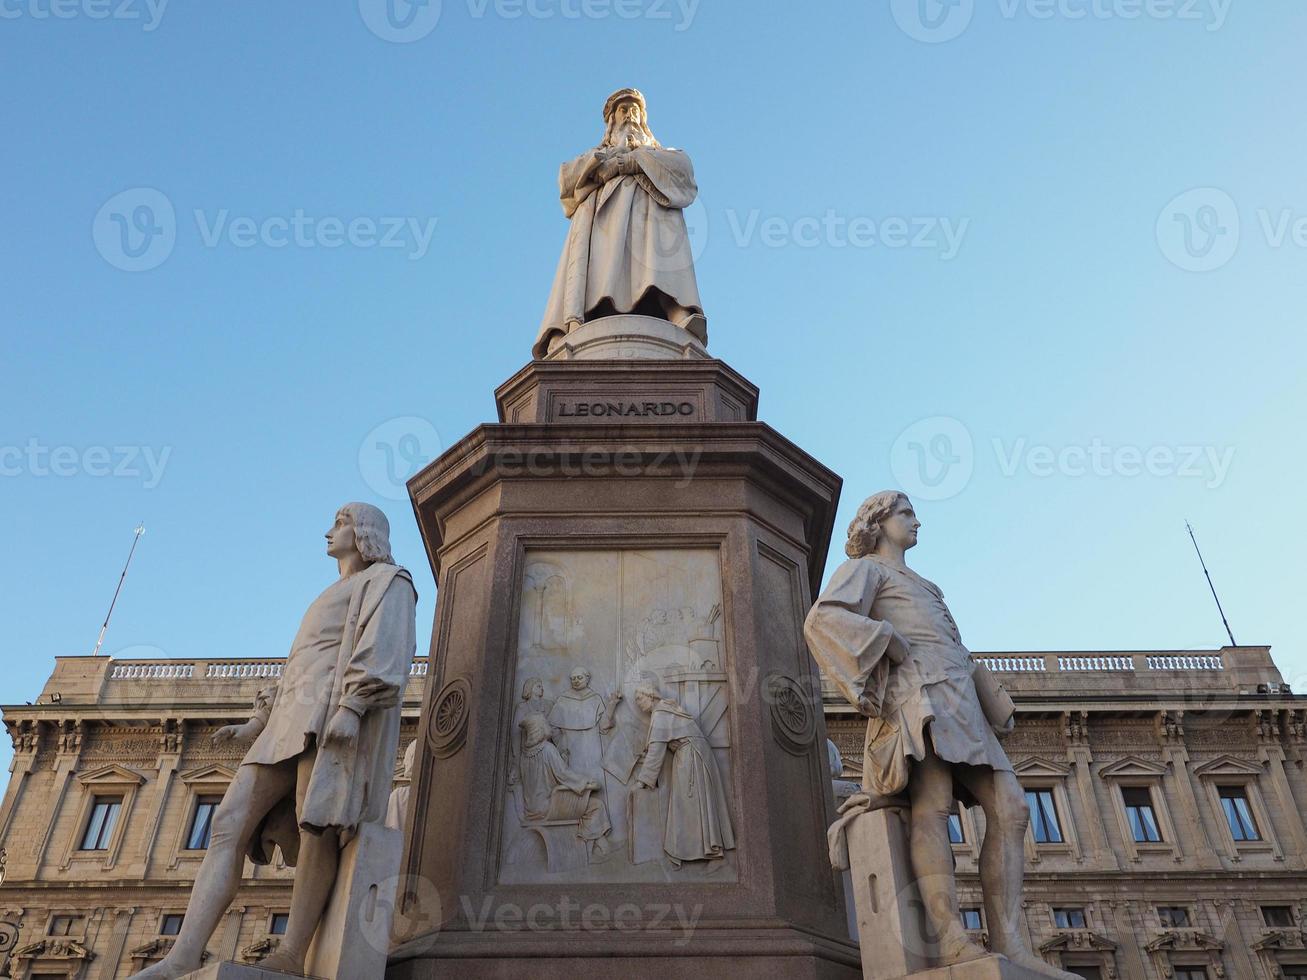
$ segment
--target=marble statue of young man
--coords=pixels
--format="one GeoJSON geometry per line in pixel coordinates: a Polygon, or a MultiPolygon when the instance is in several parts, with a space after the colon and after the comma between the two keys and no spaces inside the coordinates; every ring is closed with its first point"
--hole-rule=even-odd
{"type": "Polygon", "coordinates": [[[390,552],[388,523],[382,511],[367,504],[351,502],[340,509],[326,536],[328,555],[336,559],[340,577],[314,601],[303,618],[278,685],[261,695],[254,715],[246,724],[220,729],[214,743],[255,739],[214,817],[209,848],[197,876],[180,935],[166,958],[136,976],[136,980],[173,980],[199,968],[206,944],[236,894],[247,855],[257,863],[269,863],[274,843],[296,870],[288,929],[277,951],[259,965],[263,969],[299,974],[336,881],[340,852],[363,823],[384,821],[391,789],[400,727],[400,706],[415,650],[415,591],[410,574],[395,564],[390,552]]]}
{"type": "Polygon", "coordinates": [[[663,147],[649,130],[645,98],[637,89],[625,88],[611,94],[602,111],[607,132],[599,146],[562,165],[559,177],[561,203],[571,224],[533,353],[539,359],[555,348],[569,332],[587,321],[614,314],[644,314],[671,321],[706,345],[707,326],[697,286],[684,211],[698,195],[691,162],[684,151],[663,147]]]}
{"type": "Polygon", "coordinates": [[[808,615],[804,631],[810,651],[846,697],[869,720],[864,759],[864,789],[881,802],[906,794],[910,805],[910,849],[913,872],[931,933],[939,937],[940,965],[955,965],[990,955],[968,937],[961,923],[947,822],[955,799],[983,808],[987,821],[979,868],[992,950],[1041,975],[1074,980],[1073,976],[1044,963],[1029,950],[1020,932],[1024,837],[1029,818],[1023,791],[996,736],[1010,731],[1014,723],[1012,704],[968,651],[938,587],[907,567],[904,552],[916,545],[920,524],[906,495],[886,490],[863,502],[850,525],[846,549],[849,559],[835,573],[808,615]]]}

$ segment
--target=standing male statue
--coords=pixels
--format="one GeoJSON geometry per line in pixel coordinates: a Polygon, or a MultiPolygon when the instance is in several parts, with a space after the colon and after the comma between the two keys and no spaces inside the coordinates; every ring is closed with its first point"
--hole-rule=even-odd
{"type": "Polygon", "coordinates": [[[136,980],[173,980],[199,968],[206,944],[236,894],[246,856],[263,865],[271,862],[273,845],[279,845],[288,864],[296,868],[288,930],[276,952],[260,964],[261,969],[299,974],[335,884],[341,849],[355,836],[361,824],[384,821],[392,785],[403,694],[415,651],[415,591],[410,574],[395,564],[390,552],[388,523],[382,511],[362,502],[342,506],[326,536],[328,554],[337,560],[340,577],[315,600],[304,615],[277,688],[261,693],[254,716],[245,724],[221,729],[213,742],[255,739],[213,819],[210,845],[197,876],[180,934],[166,958],[136,976],[136,980]]]}
{"type": "Polygon", "coordinates": [[[663,147],[648,128],[645,98],[637,89],[623,88],[607,98],[603,112],[606,131],[602,144],[560,167],[559,181],[562,207],[571,224],[533,353],[539,359],[554,349],[570,331],[591,320],[618,314],[641,314],[669,320],[706,345],[707,331],[693,266],[693,258],[683,211],[698,195],[691,161],[683,151],[663,147]]]}
{"type": "Polygon", "coordinates": [[[979,868],[992,950],[1040,975],[1075,980],[1074,976],[1050,966],[1031,953],[1020,932],[1024,838],[1029,818],[1023,791],[995,734],[1006,734],[1014,726],[1014,706],[986,669],[968,651],[938,587],[906,567],[905,552],[917,543],[919,523],[906,494],[886,490],[864,501],[849,526],[846,550],[850,560],[839,567],[806,619],[804,632],[811,652],[846,697],[869,720],[864,753],[864,806],[887,805],[906,792],[910,807],[910,860],[930,932],[939,939],[939,966],[956,965],[990,955],[969,938],[961,923],[947,822],[955,799],[982,807],[987,821],[979,868]]]}

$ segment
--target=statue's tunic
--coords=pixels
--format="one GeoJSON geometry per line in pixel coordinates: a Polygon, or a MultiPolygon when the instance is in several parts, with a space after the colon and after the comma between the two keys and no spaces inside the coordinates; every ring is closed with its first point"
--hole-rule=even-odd
{"type": "Polygon", "coordinates": [[[547,717],[551,727],[559,731],[560,748],[566,751],[567,765],[574,771],[603,784],[603,745],[599,726],[605,712],[603,699],[593,690],[587,689],[579,692],[570,690],[559,695],[547,717]]]}
{"type": "MultiPolygon", "coordinates": [[[[533,353],[537,357],[545,356],[551,336],[566,333],[568,320],[584,321],[606,299],[619,314],[633,312],[647,293],[655,289],[690,311],[703,313],[683,209],[693,202],[698,192],[690,159],[682,150],[643,146],[629,152],[636,173],[621,174],[601,184],[595,174],[602,162],[594,149],[561,166],[559,178],[562,207],[571,224],[533,353]]],[[[706,344],[706,328],[695,326],[697,339],[706,344]]]]}
{"type": "Polygon", "coordinates": [[[678,862],[722,858],[735,844],[727,799],[711,747],[693,716],[677,702],[665,699],[653,707],[648,742],[637,779],[646,786],[656,786],[667,755],[672,755],[669,771],[669,801],[663,845],[665,852],[678,862]]]}
{"type": "Polygon", "coordinates": [[[297,817],[300,828],[317,831],[332,827],[351,834],[360,823],[384,820],[391,791],[400,725],[400,706],[415,651],[415,592],[409,572],[392,564],[377,563],[326,588],[305,614],[276,689],[262,694],[256,713],[266,725],[241,764],[271,766],[313,751],[313,770],[297,817]],[[358,740],[351,746],[324,744],[323,737],[330,719],[341,705],[354,710],[361,718],[358,740]]]}
{"type": "MultiPolygon", "coordinates": [[[[879,709],[868,725],[864,762],[864,787],[886,797],[900,794],[907,786],[911,761],[925,758],[927,725],[936,754],[948,762],[1011,771],[1012,767],[984,713],[973,678],[975,665],[937,586],[911,571],[869,556],[843,563],[807,616],[804,632],[810,651],[853,705],[864,695],[879,709]],[[909,652],[903,663],[894,666],[885,652],[894,631],[907,641],[909,652]]],[[[964,802],[972,801],[955,781],[955,786],[964,802]]]]}

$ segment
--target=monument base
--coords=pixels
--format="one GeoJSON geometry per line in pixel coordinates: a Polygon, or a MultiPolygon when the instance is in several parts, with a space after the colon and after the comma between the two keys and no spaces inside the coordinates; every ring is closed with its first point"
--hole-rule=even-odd
{"type": "Polygon", "coordinates": [[[256,965],[226,961],[211,964],[187,975],[182,980],[285,980],[289,977],[301,977],[305,975],[290,974],[262,969],[256,965]]]}
{"type": "Polygon", "coordinates": [[[496,980],[529,976],[534,980],[584,980],[599,977],[621,977],[625,980],[701,980],[705,977],[726,980],[757,980],[760,976],[802,980],[861,980],[855,951],[846,944],[792,930],[769,928],[743,929],[699,929],[688,943],[683,937],[628,933],[619,937],[585,932],[566,937],[541,933],[535,943],[504,943],[502,934],[474,934],[446,935],[427,946],[428,956],[419,942],[397,952],[386,975],[387,980],[436,980],[456,973],[461,980],[496,980]]]}
{"type": "Polygon", "coordinates": [[[1013,963],[1005,957],[994,955],[960,965],[932,969],[907,975],[896,980],[1046,980],[1046,975],[1013,963]]]}

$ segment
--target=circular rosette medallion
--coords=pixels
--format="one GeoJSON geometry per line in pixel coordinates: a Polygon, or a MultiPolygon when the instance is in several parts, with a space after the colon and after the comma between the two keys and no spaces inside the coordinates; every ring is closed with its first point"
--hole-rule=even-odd
{"type": "Polygon", "coordinates": [[[468,679],[460,677],[449,682],[438,694],[430,717],[428,739],[433,753],[439,758],[447,758],[457,753],[465,742],[470,713],[471,692],[468,679]]]}
{"type": "Polygon", "coordinates": [[[799,754],[806,752],[813,742],[816,734],[816,715],[812,708],[810,696],[796,681],[785,675],[775,674],[768,679],[766,689],[774,734],[781,746],[792,753],[799,754]]]}

